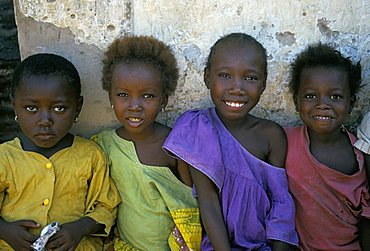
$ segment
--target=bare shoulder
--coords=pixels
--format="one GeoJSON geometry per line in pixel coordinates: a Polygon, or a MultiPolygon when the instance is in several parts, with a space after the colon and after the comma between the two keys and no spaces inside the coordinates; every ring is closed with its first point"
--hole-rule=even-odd
{"type": "Polygon", "coordinates": [[[261,119],[259,123],[259,131],[261,132],[261,136],[268,142],[268,155],[267,159],[269,163],[273,165],[278,167],[282,167],[285,165],[285,161],[287,148],[287,138],[284,129],[277,123],[271,120],[261,119]]]}
{"type": "Polygon", "coordinates": [[[260,130],[262,134],[266,136],[267,138],[272,140],[276,139],[277,140],[286,140],[286,135],[284,129],[277,123],[273,121],[265,119],[260,118],[260,120],[258,124],[258,130],[260,130]]]}
{"type": "Polygon", "coordinates": [[[160,123],[156,122],[156,136],[159,141],[163,141],[164,142],[170,133],[172,129],[169,127],[160,123]]]}

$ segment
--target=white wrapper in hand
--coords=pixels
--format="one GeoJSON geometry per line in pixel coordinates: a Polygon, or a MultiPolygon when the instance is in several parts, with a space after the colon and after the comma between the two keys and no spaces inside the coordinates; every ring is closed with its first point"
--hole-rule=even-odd
{"type": "Polygon", "coordinates": [[[60,228],[59,223],[57,222],[52,222],[52,223],[44,227],[42,231],[41,230],[41,235],[31,246],[32,250],[39,251],[46,251],[45,246],[51,236],[55,234],[60,228]]]}

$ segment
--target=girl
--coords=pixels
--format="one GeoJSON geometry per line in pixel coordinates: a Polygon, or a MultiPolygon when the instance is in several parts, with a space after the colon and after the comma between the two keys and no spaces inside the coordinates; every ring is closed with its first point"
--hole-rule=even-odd
{"type": "Polygon", "coordinates": [[[253,116],[249,112],[258,102],[266,86],[267,68],[267,60],[265,48],[251,36],[241,33],[233,33],[218,40],[211,49],[204,75],[204,81],[210,92],[215,108],[188,111],[178,119],[164,146],[168,151],[189,164],[198,198],[202,221],[207,232],[202,244],[202,250],[288,250],[289,244],[297,245],[297,237],[294,227],[294,206],[289,192],[284,168],[286,141],[284,131],[276,123],[253,116]]]}
{"type": "MultiPolygon", "coordinates": [[[[292,64],[291,73],[290,89],[297,109],[304,124],[304,126],[286,129],[288,140],[288,149],[286,166],[290,189],[296,205],[296,225],[300,240],[300,250],[361,250],[359,236],[359,224],[362,217],[370,217],[369,194],[363,156],[353,145],[357,139],[343,127],[354,105],[356,99],[355,95],[361,84],[361,67],[359,63],[354,64],[330,46],[321,43],[310,46],[298,55],[292,64]]],[[[364,230],[368,229],[368,224],[363,224],[364,230]]],[[[366,251],[370,247],[363,247],[366,251]]]]}
{"type": "Polygon", "coordinates": [[[197,204],[191,194],[191,178],[185,164],[165,154],[162,145],[171,129],[155,121],[159,111],[165,108],[169,96],[176,88],[178,76],[178,71],[175,58],[168,46],[152,37],[141,36],[137,37],[127,37],[115,40],[106,51],[103,70],[103,87],[109,94],[109,98],[117,118],[122,124],[119,128],[100,132],[95,139],[103,148],[109,159],[112,177],[116,183],[123,201],[119,207],[117,224],[119,236],[115,242],[115,250],[150,250],[154,251],[177,250],[199,250],[201,238],[201,229],[197,204]]]}
{"type": "Polygon", "coordinates": [[[69,61],[60,56],[49,54],[36,54],[25,59],[17,68],[14,73],[11,97],[16,119],[22,131],[21,135],[13,140],[0,145],[0,250],[29,250],[44,226],[54,221],[58,221],[61,225],[61,229],[49,239],[46,248],[56,250],[103,250],[101,238],[90,236],[92,234],[107,235],[114,222],[116,214],[115,208],[120,201],[118,193],[110,180],[104,154],[95,143],[70,134],[69,131],[73,123],[77,121],[82,105],[80,78],[76,69],[69,61]]]}

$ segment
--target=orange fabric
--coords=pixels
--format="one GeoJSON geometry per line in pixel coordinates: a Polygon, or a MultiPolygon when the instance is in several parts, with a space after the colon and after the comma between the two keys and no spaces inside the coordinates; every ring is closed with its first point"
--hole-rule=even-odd
{"type": "MultiPolygon", "coordinates": [[[[370,219],[370,198],[364,165],[364,159],[362,153],[354,148],[357,160],[359,164],[359,171],[352,175],[345,175],[318,162],[310,152],[309,147],[309,140],[306,127],[289,128],[285,129],[288,137],[288,151],[286,163],[286,169],[288,177],[289,187],[294,199],[296,208],[296,226],[300,239],[300,244],[301,250],[331,250],[335,251],[346,250],[361,250],[358,235],[359,234],[357,225],[362,215],[370,219]]],[[[353,145],[356,139],[352,134],[347,133],[353,145]]]]}

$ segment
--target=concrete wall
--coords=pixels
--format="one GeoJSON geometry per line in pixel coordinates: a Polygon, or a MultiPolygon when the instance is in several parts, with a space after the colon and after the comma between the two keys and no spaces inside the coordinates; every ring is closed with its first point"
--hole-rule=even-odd
{"type": "Polygon", "coordinates": [[[355,123],[369,104],[370,98],[370,17],[370,2],[366,0],[281,0],[249,1],[233,0],[226,1],[194,0],[184,1],[174,0],[14,0],[15,5],[21,56],[25,57],[36,52],[52,52],[60,54],[71,60],[77,67],[82,77],[85,102],[79,123],[75,125],[74,131],[86,136],[104,127],[116,125],[116,121],[108,101],[108,97],[101,87],[101,59],[104,51],[114,38],[129,34],[152,35],[169,44],[175,52],[178,60],[181,75],[177,92],[171,99],[165,112],[159,115],[160,121],[171,125],[178,115],[187,109],[210,106],[211,101],[202,80],[202,70],[211,45],[221,36],[227,33],[240,31],[248,33],[257,38],[268,50],[269,65],[268,86],[262,97],[260,104],[252,111],[257,115],[274,120],[284,125],[297,123],[299,119],[294,112],[294,105],[287,89],[288,75],[288,67],[293,57],[310,43],[321,41],[333,43],[345,55],[362,62],[364,84],[368,84],[359,95],[359,100],[350,122],[355,123]]]}
{"type": "Polygon", "coordinates": [[[11,79],[14,69],[19,62],[20,58],[18,46],[17,33],[13,9],[13,0],[0,0],[0,143],[12,139],[17,133],[19,129],[17,124],[14,120],[14,113],[10,103],[10,89],[11,79]]]}

